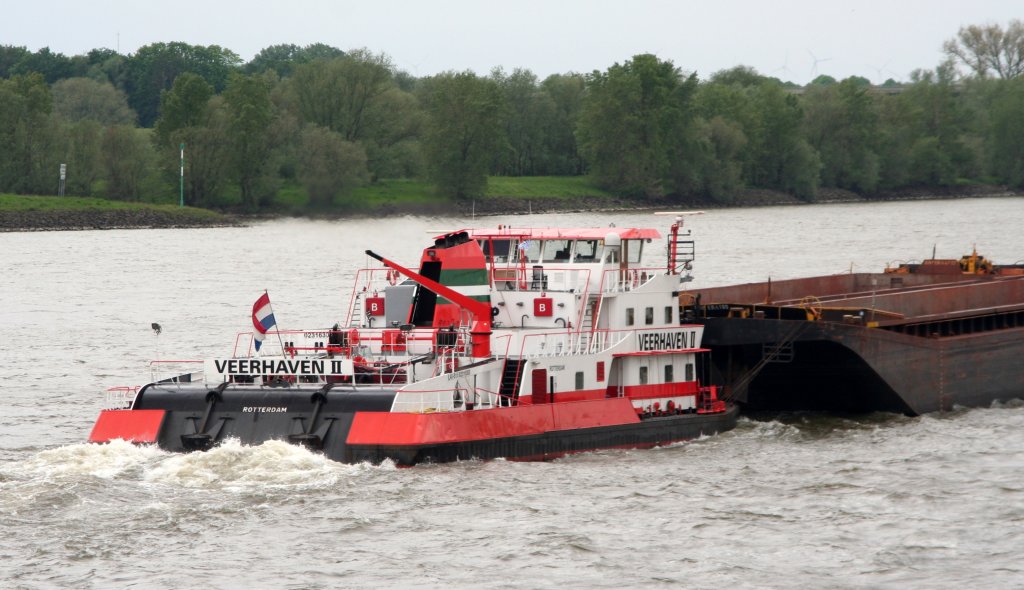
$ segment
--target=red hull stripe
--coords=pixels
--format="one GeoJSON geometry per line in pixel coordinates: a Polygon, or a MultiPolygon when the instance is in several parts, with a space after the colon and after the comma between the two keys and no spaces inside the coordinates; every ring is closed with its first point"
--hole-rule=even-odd
{"type": "Polygon", "coordinates": [[[685,395],[696,395],[698,392],[698,382],[674,382],[676,383],[655,384],[626,386],[623,388],[625,397],[636,399],[670,397],[685,395]]]}
{"type": "MultiPolygon", "coordinates": [[[[603,400],[608,397],[606,388],[597,389],[566,391],[558,392],[554,393],[554,398],[557,403],[598,400],[603,400]]],[[[532,404],[532,395],[525,395],[520,398],[520,404],[532,404]]]]}
{"type": "Polygon", "coordinates": [[[540,434],[547,432],[637,423],[639,419],[629,400],[624,397],[600,400],[520,406],[509,408],[426,414],[376,412],[359,412],[355,414],[346,442],[350,445],[421,445],[462,442],[540,434]]]}
{"type": "Polygon", "coordinates": [[[121,439],[135,443],[152,443],[156,442],[166,412],[162,410],[102,410],[89,437],[89,442],[104,443],[117,439],[121,439]]]}

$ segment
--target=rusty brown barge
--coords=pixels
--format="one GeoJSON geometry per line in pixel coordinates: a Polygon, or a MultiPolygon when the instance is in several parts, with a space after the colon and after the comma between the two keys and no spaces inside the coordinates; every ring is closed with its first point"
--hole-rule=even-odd
{"type": "Polygon", "coordinates": [[[888,411],[912,415],[963,407],[990,406],[994,401],[1024,398],[1024,265],[997,266],[975,253],[957,260],[932,259],[875,273],[854,273],[689,290],[679,295],[686,320],[705,324],[704,344],[713,350],[712,370],[730,398],[741,403],[746,411],[827,411],[850,412],[888,411]]]}

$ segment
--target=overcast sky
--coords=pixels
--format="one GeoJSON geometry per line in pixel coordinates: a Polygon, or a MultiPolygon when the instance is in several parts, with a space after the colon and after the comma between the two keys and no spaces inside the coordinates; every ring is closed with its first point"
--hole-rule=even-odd
{"type": "Polygon", "coordinates": [[[941,43],[955,36],[961,25],[995,23],[1004,27],[1012,18],[1024,19],[1024,3],[1020,0],[901,0],[841,2],[826,0],[715,0],[687,1],[643,0],[507,0],[500,2],[481,0],[338,0],[245,0],[93,0],[57,1],[5,0],[0,17],[0,44],[24,46],[33,51],[43,47],[72,56],[103,46],[128,54],[149,43],[177,41],[230,48],[247,61],[266,46],[285,43],[301,45],[320,42],[346,50],[362,47],[389,55],[397,67],[419,77],[447,70],[472,70],[485,75],[495,66],[528,68],[541,78],[553,73],[600,71],[640,53],[653,53],[704,79],[714,72],[738,65],[754,66],[760,73],[804,84],[820,73],[840,79],[857,74],[879,83],[890,77],[902,81],[916,68],[932,69],[942,61],[941,43]]]}

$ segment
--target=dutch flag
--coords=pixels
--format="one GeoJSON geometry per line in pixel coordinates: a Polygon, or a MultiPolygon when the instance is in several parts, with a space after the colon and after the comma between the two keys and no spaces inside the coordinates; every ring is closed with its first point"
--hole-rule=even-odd
{"type": "Polygon", "coordinates": [[[268,293],[265,292],[253,305],[252,314],[252,321],[255,329],[254,336],[254,343],[256,351],[258,352],[268,330],[276,325],[276,322],[270,302],[268,293]]]}

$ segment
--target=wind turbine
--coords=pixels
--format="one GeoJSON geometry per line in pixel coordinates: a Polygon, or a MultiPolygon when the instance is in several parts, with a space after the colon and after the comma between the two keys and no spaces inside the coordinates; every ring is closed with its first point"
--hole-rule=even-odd
{"type": "MultiPolygon", "coordinates": [[[[785,76],[789,78],[794,77],[793,71],[788,67],[788,61],[789,51],[787,50],[785,54],[785,58],[783,63],[781,67],[777,68],[773,73],[777,74],[781,72],[785,76]]],[[[788,79],[783,81],[789,81],[788,79]]]]}
{"type": "Polygon", "coordinates": [[[811,68],[810,75],[812,80],[818,77],[818,64],[822,62],[828,61],[832,59],[831,57],[825,58],[817,58],[815,54],[809,49],[807,49],[808,54],[812,57],[813,63],[811,68]]]}

